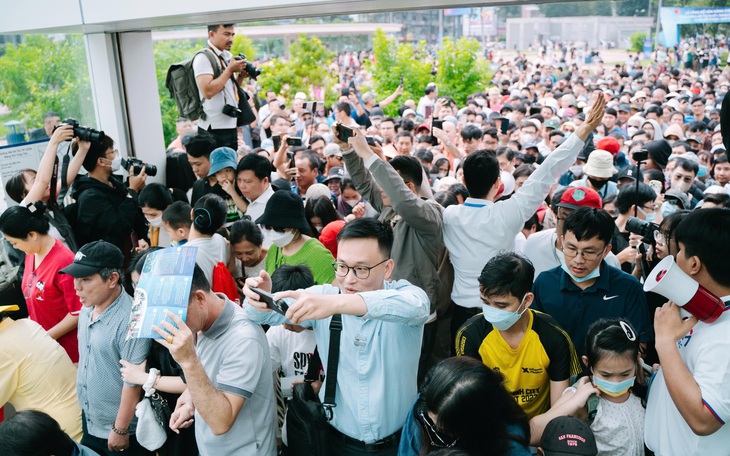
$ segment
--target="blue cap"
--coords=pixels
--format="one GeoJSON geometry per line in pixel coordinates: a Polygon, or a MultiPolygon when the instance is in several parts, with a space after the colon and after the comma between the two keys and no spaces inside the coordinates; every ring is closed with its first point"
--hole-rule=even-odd
{"type": "Polygon", "coordinates": [[[211,176],[223,169],[230,167],[235,170],[237,167],[236,152],[232,149],[228,147],[220,147],[214,150],[213,150],[210,156],[210,168],[208,176],[211,176]]]}

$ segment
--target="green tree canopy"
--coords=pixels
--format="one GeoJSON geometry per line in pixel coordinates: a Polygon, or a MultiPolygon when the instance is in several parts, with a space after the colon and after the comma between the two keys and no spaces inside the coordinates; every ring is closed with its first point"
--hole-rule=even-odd
{"type": "Polygon", "coordinates": [[[437,82],[440,94],[451,96],[461,108],[465,105],[468,95],[484,90],[487,84],[491,81],[492,73],[486,60],[481,54],[481,46],[475,39],[462,37],[456,42],[447,36],[437,52],[438,67],[437,82]]]}
{"type": "Polygon", "coordinates": [[[366,62],[372,72],[373,85],[372,89],[382,98],[393,93],[398,86],[402,77],[404,82],[404,91],[398,101],[387,106],[384,110],[387,115],[396,115],[398,106],[406,99],[418,100],[424,93],[424,89],[427,84],[434,81],[434,77],[431,73],[433,66],[432,59],[427,51],[425,41],[414,44],[408,43],[396,43],[395,38],[388,38],[382,30],[378,28],[373,39],[373,46],[374,60],[373,64],[366,62]]]}
{"type": "Polygon", "coordinates": [[[68,35],[62,40],[52,40],[49,36],[37,35],[28,35],[20,45],[7,44],[5,53],[0,59],[0,100],[13,111],[15,120],[26,120],[28,129],[43,126],[42,116],[45,112],[52,111],[58,112],[63,118],[74,117],[82,124],[95,126],[95,118],[84,44],[81,35],[68,35]]]}
{"type": "Polygon", "coordinates": [[[292,100],[297,92],[304,92],[309,98],[313,87],[321,88],[326,94],[325,100],[329,102],[336,98],[337,93],[331,90],[338,78],[330,68],[334,58],[334,53],[326,49],[320,40],[316,37],[309,38],[302,34],[289,47],[290,59],[273,59],[261,66],[264,71],[258,79],[259,85],[265,90],[272,90],[285,97],[288,101],[292,100]]]}

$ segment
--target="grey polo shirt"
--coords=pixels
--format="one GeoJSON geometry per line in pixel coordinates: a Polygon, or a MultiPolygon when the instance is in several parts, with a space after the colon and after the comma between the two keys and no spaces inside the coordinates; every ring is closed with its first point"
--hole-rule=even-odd
{"type": "Polygon", "coordinates": [[[275,419],[275,399],[271,374],[271,363],[268,342],[261,327],[247,319],[243,310],[226,298],[225,305],[221,313],[211,327],[200,335],[196,348],[196,352],[205,371],[215,388],[223,392],[233,394],[245,398],[245,402],[231,429],[223,435],[215,436],[198,412],[195,413],[195,431],[200,455],[205,456],[233,455],[242,456],[274,456],[276,452],[275,419]]]}
{"type": "MultiPolygon", "coordinates": [[[[118,412],[123,386],[136,386],[122,382],[119,359],[123,359],[133,364],[138,364],[145,360],[149,352],[151,339],[126,339],[132,303],[132,299],[123,289],[120,295],[96,320],[91,321],[93,307],[83,307],[80,313],[78,325],[79,359],[77,378],[77,390],[78,400],[85,417],[88,433],[98,438],[107,439],[118,412]]],[[[130,432],[134,433],[137,421],[135,416],[130,425],[130,432]]]]}

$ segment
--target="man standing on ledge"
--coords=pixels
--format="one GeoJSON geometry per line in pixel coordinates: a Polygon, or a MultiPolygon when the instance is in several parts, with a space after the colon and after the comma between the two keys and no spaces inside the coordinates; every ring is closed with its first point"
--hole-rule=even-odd
{"type": "Polygon", "coordinates": [[[208,41],[205,53],[209,54],[199,53],[194,57],[193,68],[200,96],[203,101],[203,109],[205,117],[198,120],[198,131],[209,131],[218,140],[218,146],[225,146],[236,150],[238,146],[237,137],[237,123],[238,93],[236,85],[241,86],[247,74],[244,70],[247,64],[246,60],[234,60],[230,52],[235,34],[233,24],[217,24],[208,26],[208,41]],[[215,69],[209,58],[210,53],[214,53],[217,66],[215,69]],[[232,112],[233,116],[227,114],[232,112]]]}

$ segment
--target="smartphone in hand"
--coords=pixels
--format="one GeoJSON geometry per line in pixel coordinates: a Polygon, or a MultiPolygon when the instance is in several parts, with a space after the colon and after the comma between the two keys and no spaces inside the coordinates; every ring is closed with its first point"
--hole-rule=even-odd
{"type": "Polygon", "coordinates": [[[352,129],[343,125],[339,123],[335,125],[336,127],[337,136],[340,141],[347,143],[349,139],[355,135],[352,129]]]}
{"type": "Polygon", "coordinates": [[[285,315],[288,310],[289,306],[285,301],[281,300],[275,300],[272,294],[258,288],[254,287],[250,287],[251,290],[259,295],[259,301],[266,303],[267,307],[272,310],[283,315],[285,315]]]}

